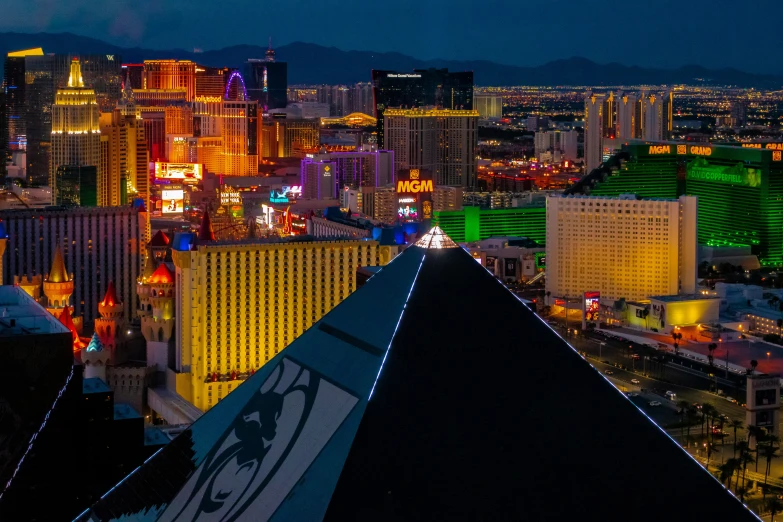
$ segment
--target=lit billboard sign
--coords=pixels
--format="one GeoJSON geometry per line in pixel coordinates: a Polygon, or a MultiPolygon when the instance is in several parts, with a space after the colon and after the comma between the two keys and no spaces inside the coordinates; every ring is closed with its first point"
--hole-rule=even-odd
{"type": "Polygon", "coordinates": [[[164,214],[174,214],[183,212],[184,204],[184,191],[181,189],[177,189],[173,190],[161,190],[161,212],[164,214]]]}
{"type": "Polygon", "coordinates": [[[743,143],[741,147],[746,148],[765,149],[772,150],[783,151],[783,143],[743,143]]]}
{"type": "Polygon", "coordinates": [[[270,191],[270,202],[275,203],[287,203],[291,201],[294,201],[300,197],[302,193],[302,186],[282,186],[280,190],[276,190],[274,189],[270,191]]]}
{"type": "Polygon", "coordinates": [[[704,181],[752,187],[759,187],[761,184],[761,170],[750,168],[745,168],[741,163],[731,166],[710,165],[707,161],[702,158],[697,158],[688,165],[686,171],[686,180],[704,181]]]}
{"type": "Polygon", "coordinates": [[[546,267],[546,253],[544,252],[539,252],[535,254],[535,260],[536,268],[543,269],[546,267]]]}
{"type": "Polygon", "coordinates": [[[594,322],[599,320],[600,296],[600,292],[584,292],[584,302],[585,320],[587,321],[594,322]]]}
{"type": "Polygon", "coordinates": [[[203,172],[201,164],[182,163],[155,162],[155,180],[165,180],[182,182],[187,183],[196,183],[203,179],[203,172]]]}
{"type": "Polygon", "coordinates": [[[410,169],[408,179],[400,179],[397,183],[397,194],[408,194],[431,193],[434,189],[433,181],[430,179],[421,179],[421,174],[419,169],[410,169]]]}

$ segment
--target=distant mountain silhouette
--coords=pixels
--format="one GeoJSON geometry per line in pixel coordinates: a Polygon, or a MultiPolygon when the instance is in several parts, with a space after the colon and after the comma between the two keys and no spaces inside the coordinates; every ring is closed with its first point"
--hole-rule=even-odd
{"type": "MultiPolygon", "coordinates": [[[[685,65],[676,69],[657,69],[623,65],[617,63],[601,64],[579,57],[557,60],[536,67],[522,67],[500,64],[489,61],[421,60],[398,53],[380,53],[368,51],[346,51],[299,41],[276,48],[278,60],[288,62],[289,84],[336,84],[369,81],[371,69],[383,69],[409,71],[415,68],[446,67],[452,70],[474,70],[476,85],[611,86],[615,85],[670,84],[734,85],[740,87],[783,88],[783,76],[753,74],[730,68],[710,70],[697,65],[685,65]]],[[[4,54],[10,51],[32,47],[42,47],[46,53],[91,53],[120,55],[124,63],[139,62],[144,59],[163,58],[191,59],[204,65],[237,67],[248,58],[263,58],[265,46],[237,45],[218,50],[195,53],[181,49],[155,50],[136,48],[123,48],[95,39],[67,33],[42,33],[36,34],[0,33],[0,52],[4,54]]]]}

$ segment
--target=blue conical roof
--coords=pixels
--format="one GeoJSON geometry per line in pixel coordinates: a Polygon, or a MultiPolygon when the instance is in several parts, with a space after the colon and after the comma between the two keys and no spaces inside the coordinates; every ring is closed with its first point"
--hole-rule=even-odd
{"type": "Polygon", "coordinates": [[[100,340],[97,333],[94,333],[91,340],[86,349],[87,352],[100,352],[104,350],[104,346],[100,340]]]}

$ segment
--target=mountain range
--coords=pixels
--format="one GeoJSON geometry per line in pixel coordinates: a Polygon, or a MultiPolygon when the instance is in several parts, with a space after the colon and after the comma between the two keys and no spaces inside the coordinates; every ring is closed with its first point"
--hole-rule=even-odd
{"type": "MultiPolygon", "coordinates": [[[[276,48],[277,59],[288,63],[288,85],[305,84],[345,84],[369,81],[372,68],[403,71],[432,67],[474,71],[476,84],[482,86],[517,85],[564,86],[596,86],[682,84],[701,85],[728,85],[769,89],[783,89],[783,76],[753,74],[731,68],[709,69],[696,65],[686,65],[673,69],[646,68],[615,63],[601,64],[579,57],[557,60],[539,66],[525,67],[506,65],[484,60],[463,61],[453,60],[421,60],[395,52],[349,51],[309,43],[295,42],[276,48]]],[[[263,46],[239,45],[203,52],[196,52],[180,49],[160,50],[120,47],[100,40],[68,33],[34,33],[0,33],[0,52],[4,55],[10,51],[41,46],[46,53],[99,54],[119,55],[124,63],[138,63],[145,59],[171,58],[192,60],[204,65],[237,67],[248,58],[262,58],[266,50],[263,46]]]]}

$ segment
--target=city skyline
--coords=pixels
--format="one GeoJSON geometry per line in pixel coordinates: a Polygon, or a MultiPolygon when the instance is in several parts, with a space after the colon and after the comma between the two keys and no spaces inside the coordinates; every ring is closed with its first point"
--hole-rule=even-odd
{"type": "Polygon", "coordinates": [[[757,50],[781,48],[783,36],[773,31],[756,31],[753,38],[746,38],[741,31],[722,33],[720,50],[704,44],[714,37],[709,28],[731,25],[750,27],[758,25],[757,13],[780,11],[780,6],[772,0],[761,0],[753,13],[735,12],[728,1],[680,3],[666,0],[651,10],[644,5],[610,3],[601,9],[585,9],[574,0],[523,5],[502,0],[490,1],[477,10],[463,2],[446,5],[442,0],[414,5],[406,0],[383,6],[366,5],[350,0],[343,8],[353,23],[353,31],[325,32],[319,30],[321,21],[337,15],[331,5],[299,0],[293,5],[254,5],[235,0],[230,8],[206,11],[207,3],[175,1],[162,6],[149,1],[141,1],[132,8],[122,4],[95,11],[88,2],[57,4],[36,0],[24,11],[7,8],[0,24],[0,31],[45,32],[68,32],[105,40],[121,46],[148,46],[154,49],[195,48],[210,50],[235,45],[264,45],[270,35],[277,46],[300,41],[352,50],[402,53],[425,60],[444,59],[490,60],[503,64],[529,66],[578,55],[602,63],[618,62],[628,65],[668,68],[691,64],[717,68],[733,67],[759,73],[783,73],[783,68],[757,50]],[[558,32],[542,47],[538,31],[521,30],[493,31],[490,38],[487,29],[500,20],[513,20],[518,18],[523,27],[536,27],[536,21],[551,21],[558,32]],[[606,26],[606,11],[613,11],[612,39],[595,46],[584,46],[584,35],[606,26]],[[659,28],[644,38],[638,36],[638,20],[659,28]],[[298,8],[309,14],[293,23],[282,23],[298,8]],[[189,27],[200,27],[208,19],[213,27],[211,31],[185,31],[189,27]],[[237,9],[244,11],[246,16],[234,17],[237,9]],[[421,16],[408,18],[414,8],[421,16]]]}

